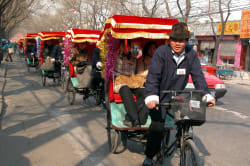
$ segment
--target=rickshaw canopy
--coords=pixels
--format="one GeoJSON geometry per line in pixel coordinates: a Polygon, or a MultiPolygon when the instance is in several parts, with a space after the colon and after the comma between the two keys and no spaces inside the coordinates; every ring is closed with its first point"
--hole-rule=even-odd
{"type": "Polygon", "coordinates": [[[38,33],[28,33],[25,35],[25,39],[35,39],[38,35],[38,33]]]}
{"type": "Polygon", "coordinates": [[[65,37],[65,32],[51,31],[42,31],[38,33],[39,36],[41,40],[44,40],[57,39],[64,37],[65,37]]]}
{"type": "Polygon", "coordinates": [[[119,39],[131,39],[138,38],[143,37],[141,38],[160,39],[167,39],[169,38],[168,33],[170,33],[173,24],[180,21],[178,19],[162,18],[141,17],[137,16],[115,15],[114,16],[109,18],[106,22],[101,34],[100,39],[101,40],[105,37],[104,33],[108,31],[109,32],[111,33],[112,37],[119,39]]]}
{"type": "Polygon", "coordinates": [[[67,33],[66,37],[69,37],[72,41],[72,42],[76,43],[89,42],[96,43],[98,40],[101,33],[101,31],[99,30],[95,30],[79,29],[70,29],[72,30],[68,30],[67,33]]]}
{"type": "Polygon", "coordinates": [[[24,43],[24,39],[22,38],[18,40],[18,43],[24,43]]]}
{"type": "MultiPolygon", "coordinates": [[[[101,60],[104,64],[103,69],[104,79],[108,80],[112,79],[112,75],[114,66],[114,62],[116,58],[116,54],[115,52],[119,46],[119,39],[139,39],[143,38],[148,40],[155,39],[167,40],[169,37],[168,35],[171,31],[173,24],[180,21],[178,19],[168,18],[160,18],[144,17],[134,16],[118,15],[114,15],[107,20],[102,31],[97,45],[100,49],[100,56],[101,60]]],[[[145,42],[143,39],[141,42],[145,42]]]]}

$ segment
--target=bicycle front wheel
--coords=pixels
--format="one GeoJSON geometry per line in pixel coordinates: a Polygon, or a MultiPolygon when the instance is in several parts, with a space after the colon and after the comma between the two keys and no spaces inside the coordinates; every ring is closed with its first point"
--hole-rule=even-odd
{"type": "Polygon", "coordinates": [[[180,166],[203,166],[204,163],[203,162],[202,158],[200,158],[199,153],[199,151],[192,139],[188,139],[186,140],[185,140],[181,149],[180,164],[180,166]]]}

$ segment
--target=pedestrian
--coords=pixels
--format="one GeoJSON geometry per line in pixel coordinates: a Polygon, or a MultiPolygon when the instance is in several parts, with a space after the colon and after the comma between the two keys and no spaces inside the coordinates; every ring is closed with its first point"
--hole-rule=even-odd
{"type": "Polygon", "coordinates": [[[13,61],[12,58],[12,54],[14,54],[14,48],[12,43],[8,40],[7,39],[6,45],[5,43],[4,48],[6,52],[6,56],[5,61],[9,61],[9,59],[11,63],[13,61]]]}
{"type": "Polygon", "coordinates": [[[206,95],[209,106],[215,105],[215,101],[214,97],[210,93],[206,81],[203,74],[197,54],[193,49],[185,49],[186,44],[189,38],[187,27],[186,23],[175,23],[170,34],[170,42],[168,45],[164,45],[158,48],[154,54],[151,61],[147,78],[145,85],[145,104],[149,110],[149,114],[151,117],[152,122],[149,128],[145,153],[146,154],[146,158],[143,163],[143,166],[152,166],[153,164],[152,158],[159,152],[161,146],[161,142],[163,135],[165,116],[166,111],[170,108],[167,107],[165,108],[161,107],[161,108],[156,107],[156,104],[161,103],[167,103],[171,102],[171,94],[165,94],[159,93],[163,90],[183,90],[188,82],[189,75],[191,75],[196,89],[202,90],[206,93],[203,94],[206,95]]]}

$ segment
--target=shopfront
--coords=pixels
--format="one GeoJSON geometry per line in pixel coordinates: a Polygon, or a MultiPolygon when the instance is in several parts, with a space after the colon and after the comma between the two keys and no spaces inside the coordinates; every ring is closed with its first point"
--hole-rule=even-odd
{"type": "Polygon", "coordinates": [[[241,65],[245,71],[250,71],[250,10],[244,10],[243,12],[242,10],[241,25],[240,38],[242,42],[242,57],[240,61],[241,61],[241,65]]]}

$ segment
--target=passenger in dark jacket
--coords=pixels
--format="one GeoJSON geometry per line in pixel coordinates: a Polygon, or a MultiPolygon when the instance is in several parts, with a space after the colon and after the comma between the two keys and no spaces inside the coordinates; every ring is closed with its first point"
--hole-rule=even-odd
{"type": "Polygon", "coordinates": [[[161,107],[161,108],[156,107],[156,104],[161,103],[170,102],[172,97],[168,94],[163,94],[159,91],[166,90],[183,90],[188,82],[189,74],[191,75],[196,89],[204,90],[209,106],[215,105],[215,99],[210,93],[201,68],[199,60],[196,53],[193,49],[185,49],[186,44],[188,40],[188,36],[187,25],[184,23],[175,23],[170,34],[170,44],[162,46],[157,49],[153,57],[150,65],[148,74],[147,79],[145,85],[145,103],[149,110],[149,114],[151,117],[152,122],[149,128],[149,132],[147,140],[146,151],[145,149],[146,158],[143,163],[143,166],[149,166],[153,165],[152,159],[160,149],[162,137],[163,137],[164,121],[166,108],[161,107]]]}

